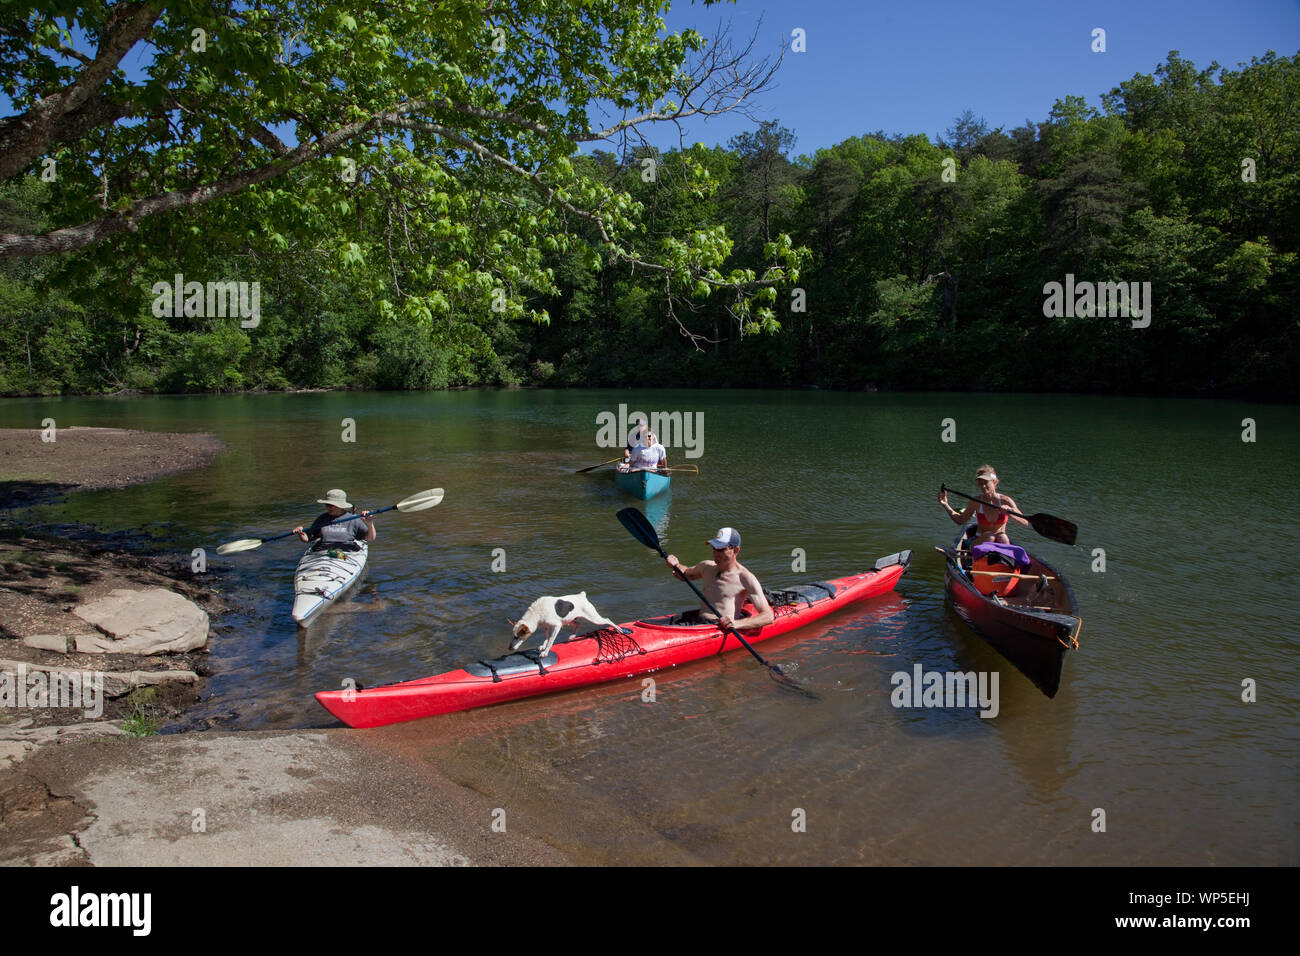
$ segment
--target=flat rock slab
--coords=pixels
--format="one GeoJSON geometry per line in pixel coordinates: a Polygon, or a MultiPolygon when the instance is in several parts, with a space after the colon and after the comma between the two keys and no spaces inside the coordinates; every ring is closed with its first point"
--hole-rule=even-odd
{"type": "Polygon", "coordinates": [[[102,630],[109,638],[78,636],[77,651],[81,653],[129,653],[147,655],[171,652],[183,652],[202,647],[208,642],[209,621],[206,612],[179,594],[160,588],[141,590],[116,589],[107,596],[75,609],[76,616],[102,630]]]}
{"type": "Polygon", "coordinates": [[[91,721],[71,725],[33,726],[30,718],[11,723],[0,725],[0,771],[8,769],[20,762],[38,747],[60,740],[91,736],[114,736],[126,734],[122,721],[91,721]]]}
{"type": "Polygon", "coordinates": [[[32,648],[52,651],[65,654],[69,651],[69,639],[66,635],[44,634],[34,634],[22,637],[22,644],[32,648]]]}
{"type": "Polygon", "coordinates": [[[0,865],[59,865],[74,862],[99,866],[438,865],[565,864],[570,858],[527,831],[522,820],[506,834],[492,830],[495,803],[483,795],[455,785],[426,766],[396,760],[351,731],[184,734],[107,743],[63,741],[28,758],[20,768],[30,785],[84,811],[82,821],[59,832],[62,818],[16,820],[9,832],[0,826],[0,865]]]}

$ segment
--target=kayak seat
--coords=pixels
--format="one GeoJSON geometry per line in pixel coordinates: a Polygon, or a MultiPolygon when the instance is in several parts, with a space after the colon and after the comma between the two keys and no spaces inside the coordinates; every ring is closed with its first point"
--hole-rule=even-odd
{"type": "Polygon", "coordinates": [[[558,662],[558,658],[553,650],[539,660],[536,650],[510,654],[493,660],[480,660],[466,666],[465,670],[473,676],[480,677],[492,677],[494,683],[500,682],[501,678],[526,673],[546,673],[545,668],[558,662]]]}
{"type": "Polygon", "coordinates": [[[359,551],[361,546],[356,541],[350,542],[343,542],[327,543],[322,540],[318,540],[312,545],[310,550],[314,552],[318,552],[330,550],[335,550],[349,553],[359,551]]]}

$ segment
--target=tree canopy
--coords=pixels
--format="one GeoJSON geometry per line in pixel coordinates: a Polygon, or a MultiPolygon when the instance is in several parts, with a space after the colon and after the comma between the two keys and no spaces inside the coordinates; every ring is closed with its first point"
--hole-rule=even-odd
{"type": "Polygon", "coordinates": [[[362,10],[264,0],[241,5],[53,4],[0,17],[0,83],[16,109],[0,125],[0,392],[29,392],[327,387],[435,388],[459,385],[729,385],[1111,391],[1300,397],[1294,370],[1300,363],[1300,57],[1268,53],[1236,68],[1197,67],[1174,52],[1150,74],[1138,74],[1094,100],[1064,95],[1044,119],[1007,131],[965,109],[942,137],[864,133],[806,155],[794,155],[797,133],[770,119],[722,147],[656,148],[645,129],[694,115],[744,109],[778,66],[723,38],[663,30],[664,2],[389,2],[362,10]],[[156,315],[149,309],[151,283],[176,276],[261,282],[264,317],[255,329],[208,315],[156,315]],[[1150,282],[1155,312],[1141,331],[1106,315],[1044,315],[1044,285],[1071,275],[1081,282],[1150,282]]]}

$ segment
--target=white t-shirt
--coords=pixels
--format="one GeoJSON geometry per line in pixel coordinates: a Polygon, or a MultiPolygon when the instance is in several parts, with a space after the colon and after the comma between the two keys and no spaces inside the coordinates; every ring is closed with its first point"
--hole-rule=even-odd
{"type": "Polygon", "coordinates": [[[631,468],[655,468],[666,456],[666,450],[662,444],[658,443],[648,447],[638,444],[632,451],[630,463],[631,468]]]}

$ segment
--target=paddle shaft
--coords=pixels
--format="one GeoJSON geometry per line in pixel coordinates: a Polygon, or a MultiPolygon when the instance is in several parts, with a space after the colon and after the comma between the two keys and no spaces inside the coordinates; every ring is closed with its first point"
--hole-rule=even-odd
{"type": "MultiPolygon", "coordinates": [[[[367,512],[345,514],[324,523],[319,527],[325,527],[325,526],[367,516],[372,516],[396,509],[398,505],[393,505],[367,512]]],[[[271,538],[263,539],[265,541],[270,541],[295,534],[295,532],[291,531],[271,538]]]]}
{"type": "Polygon", "coordinates": [[[945,494],[950,493],[955,494],[968,500],[1002,510],[1012,515],[1023,518],[1028,521],[1029,517],[1008,507],[991,503],[979,498],[975,498],[953,489],[949,489],[944,485],[941,484],[941,489],[945,494]]]}
{"type": "Polygon", "coordinates": [[[624,460],[620,457],[576,470],[575,473],[580,474],[588,472],[605,465],[611,464],[624,460]]]}
{"type": "MultiPolygon", "coordinates": [[[[359,514],[355,513],[345,514],[322,524],[321,527],[365,516],[372,516],[396,509],[398,505],[394,505],[359,514]]],[[[295,531],[289,531],[268,538],[260,539],[262,543],[278,540],[286,537],[296,535],[295,531]]]]}
{"type": "Polygon", "coordinates": [[[1075,544],[1078,529],[1073,523],[1054,516],[1042,513],[1027,516],[1006,506],[994,504],[948,488],[941,483],[941,493],[945,495],[950,492],[973,502],[992,507],[1025,520],[1034,531],[1045,537],[1069,545],[1075,544]]]}

